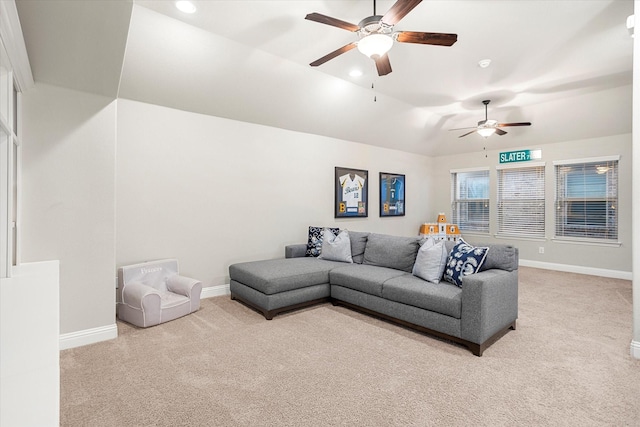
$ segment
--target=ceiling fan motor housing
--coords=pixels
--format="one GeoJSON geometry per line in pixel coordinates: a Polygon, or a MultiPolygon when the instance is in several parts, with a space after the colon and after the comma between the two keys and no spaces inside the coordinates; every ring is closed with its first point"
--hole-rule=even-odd
{"type": "Polygon", "coordinates": [[[361,28],[358,32],[360,37],[362,38],[372,34],[390,34],[393,29],[393,25],[389,25],[385,24],[382,20],[383,16],[379,15],[375,15],[365,18],[360,21],[358,25],[361,28]]]}

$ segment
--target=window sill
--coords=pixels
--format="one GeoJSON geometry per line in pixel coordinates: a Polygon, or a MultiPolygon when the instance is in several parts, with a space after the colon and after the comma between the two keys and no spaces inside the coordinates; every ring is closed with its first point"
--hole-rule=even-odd
{"type": "Polygon", "coordinates": [[[534,241],[539,242],[548,240],[544,237],[530,237],[526,236],[510,235],[500,234],[496,234],[493,236],[497,239],[521,240],[528,241],[534,241]]]}
{"type": "Polygon", "coordinates": [[[598,241],[590,240],[576,239],[572,239],[554,238],[550,240],[555,243],[565,244],[584,245],[590,246],[613,247],[621,247],[623,243],[618,241],[614,242],[598,241]]]}

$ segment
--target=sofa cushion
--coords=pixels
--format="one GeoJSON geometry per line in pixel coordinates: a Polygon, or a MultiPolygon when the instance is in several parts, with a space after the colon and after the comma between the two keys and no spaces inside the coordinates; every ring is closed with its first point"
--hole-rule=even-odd
{"type": "Polygon", "coordinates": [[[462,276],[477,273],[484,262],[489,248],[487,247],[475,247],[467,243],[461,238],[456,245],[452,249],[447,259],[447,263],[444,274],[444,279],[449,282],[461,287],[462,285],[462,276]]]}
{"type": "Polygon", "coordinates": [[[239,263],[229,266],[230,278],[256,290],[268,295],[315,285],[329,283],[329,271],[334,268],[345,265],[344,263],[323,260],[310,257],[300,257],[239,263]]]}
{"type": "Polygon", "coordinates": [[[417,277],[410,275],[399,276],[386,281],[383,286],[382,295],[385,299],[405,304],[432,311],[459,319],[461,316],[461,301],[462,289],[452,284],[445,282],[438,284],[429,283],[417,277]]]}
{"type": "Polygon", "coordinates": [[[329,274],[331,286],[336,285],[345,287],[376,296],[382,297],[382,291],[383,283],[389,279],[407,274],[399,270],[375,266],[360,264],[354,264],[347,266],[333,268],[329,274]]]}
{"type": "Polygon", "coordinates": [[[416,259],[417,252],[419,248],[419,237],[403,237],[372,233],[368,237],[365,249],[363,264],[372,265],[391,268],[411,273],[416,259]]]}
{"type": "Polygon", "coordinates": [[[412,274],[422,279],[436,284],[441,281],[447,260],[448,252],[446,249],[444,241],[435,242],[435,241],[431,236],[422,244],[417,254],[416,260],[413,269],[412,274]]]}
{"type": "Polygon", "coordinates": [[[351,252],[351,245],[348,231],[346,230],[341,231],[337,236],[329,229],[325,227],[323,235],[322,251],[318,258],[333,261],[353,263],[351,252]]]}
{"type": "Polygon", "coordinates": [[[349,231],[349,235],[351,243],[351,252],[352,258],[354,263],[362,264],[363,262],[364,255],[367,239],[370,233],[368,232],[349,231]]]}
{"type": "MultiPolygon", "coordinates": [[[[324,227],[318,227],[310,226],[308,232],[308,237],[307,248],[305,256],[310,257],[318,257],[321,252],[324,227]]],[[[328,228],[335,234],[339,233],[339,228],[328,228]]]]}

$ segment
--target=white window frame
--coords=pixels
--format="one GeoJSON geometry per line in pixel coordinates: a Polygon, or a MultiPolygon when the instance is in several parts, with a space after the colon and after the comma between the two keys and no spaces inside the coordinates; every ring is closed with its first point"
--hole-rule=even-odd
{"type": "Polygon", "coordinates": [[[618,213],[619,191],[619,155],[579,159],[553,161],[554,177],[555,200],[554,198],[555,214],[554,241],[563,242],[572,242],[620,245],[619,238],[619,217],[618,213]],[[606,179],[606,195],[602,198],[590,199],[583,197],[574,200],[561,193],[567,193],[563,186],[564,181],[559,174],[563,172],[561,168],[569,168],[575,166],[583,167],[592,165],[596,166],[600,164],[606,166],[612,164],[614,169],[605,169],[606,179]],[[612,226],[603,231],[604,237],[589,234],[585,227],[584,233],[567,231],[565,235],[562,231],[566,225],[565,217],[566,213],[566,204],[572,202],[585,203],[589,201],[595,201],[606,202],[607,206],[611,205],[613,209],[607,209],[606,215],[607,221],[613,220],[612,226]]]}
{"type": "Polygon", "coordinates": [[[538,240],[545,239],[545,228],[546,224],[545,215],[545,162],[530,162],[508,165],[497,166],[497,237],[517,238],[538,240]],[[529,185],[528,192],[521,198],[513,197],[515,193],[513,186],[521,186],[525,184],[529,185]],[[527,214],[522,214],[522,209],[532,211],[527,214]],[[522,176],[518,176],[518,171],[522,172],[522,176]],[[511,175],[505,180],[506,174],[511,175]]]}
{"type": "Polygon", "coordinates": [[[451,202],[452,222],[457,225],[461,231],[469,233],[489,234],[490,230],[490,168],[482,168],[464,169],[450,170],[451,192],[451,202]],[[476,198],[460,197],[459,176],[463,174],[475,175],[475,178],[486,178],[487,190],[487,198],[476,198]],[[486,216],[483,216],[481,224],[471,225],[469,221],[462,217],[464,210],[464,206],[468,207],[472,203],[484,203],[484,208],[486,208],[486,216]]]}

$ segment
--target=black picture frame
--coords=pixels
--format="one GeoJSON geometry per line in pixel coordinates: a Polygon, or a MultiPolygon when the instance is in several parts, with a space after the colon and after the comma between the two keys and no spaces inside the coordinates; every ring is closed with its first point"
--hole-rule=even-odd
{"type": "Polygon", "coordinates": [[[405,216],[406,208],[406,180],[404,174],[389,173],[385,172],[379,172],[379,178],[380,190],[379,194],[380,198],[380,217],[390,217],[405,216]]]}
{"type": "Polygon", "coordinates": [[[365,170],[341,167],[335,167],[334,188],[335,193],[334,214],[334,218],[364,217],[368,217],[368,171],[365,170]]]}

